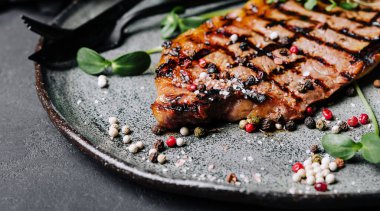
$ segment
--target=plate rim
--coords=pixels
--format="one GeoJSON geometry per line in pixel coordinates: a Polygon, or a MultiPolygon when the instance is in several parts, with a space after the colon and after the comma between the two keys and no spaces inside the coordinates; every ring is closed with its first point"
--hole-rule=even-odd
{"type": "MultiPolygon", "coordinates": [[[[44,67],[38,63],[34,63],[35,71],[35,84],[37,95],[50,120],[62,135],[74,145],[82,152],[99,163],[103,166],[130,180],[146,187],[162,191],[218,200],[226,200],[232,202],[237,202],[262,205],[274,207],[280,207],[291,206],[295,208],[301,208],[305,205],[313,204],[317,206],[346,205],[352,205],[353,199],[360,199],[361,204],[365,202],[372,204],[380,204],[380,193],[335,193],[327,194],[309,193],[305,194],[284,192],[264,191],[259,192],[255,191],[247,192],[236,189],[236,187],[209,183],[199,181],[169,178],[154,174],[138,169],[133,166],[94,146],[91,141],[86,138],[74,129],[59,113],[56,109],[49,96],[45,86],[44,75],[44,67]]],[[[53,23],[60,24],[75,6],[78,2],[72,3],[58,15],[54,18],[53,23]]],[[[44,39],[40,37],[35,48],[35,52],[43,47],[44,39]]]]}

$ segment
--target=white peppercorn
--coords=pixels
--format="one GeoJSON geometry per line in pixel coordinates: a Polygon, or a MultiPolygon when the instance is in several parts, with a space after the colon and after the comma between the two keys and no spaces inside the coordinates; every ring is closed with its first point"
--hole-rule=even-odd
{"type": "Polygon", "coordinates": [[[157,158],[157,161],[161,164],[162,164],[166,162],[166,155],[162,154],[159,154],[157,158]]]}
{"type": "Polygon", "coordinates": [[[132,143],[131,142],[131,136],[130,135],[126,135],[122,138],[124,139],[122,140],[124,144],[132,143]]]}

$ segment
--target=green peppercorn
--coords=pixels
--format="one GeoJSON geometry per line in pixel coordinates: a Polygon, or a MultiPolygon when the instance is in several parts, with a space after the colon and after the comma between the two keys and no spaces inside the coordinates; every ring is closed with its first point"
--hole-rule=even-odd
{"type": "Polygon", "coordinates": [[[316,124],[316,128],[322,131],[327,129],[327,124],[325,120],[321,119],[320,119],[318,120],[317,120],[316,124]]]}
{"type": "Polygon", "coordinates": [[[261,118],[257,116],[250,114],[249,116],[248,114],[247,121],[247,122],[255,125],[259,125],[261,121],[261,118]]]}
{"type": "Polygon", "coordinates": [[[315,129],[316,128],[316,124],[315,120],[311,117],[306,117],[304,121],[304,125],[305,124],[307,128],[311,129],[315,129]]]}
{"type": "Polygon", "coordinates": [[[289,122],[288,120],[285,124],[285,129],[289,131],[295,131],[297,128],[297,126],[295,122],[291,120],[289,122]]]}
{"type": "Polygon", "coordinates": [[[268,132],[273,131],[275,127],[274,126],[274,121],[266,118],[267,119],[263,119],[261,123],[261,130],[268,132]]]}
{"type": "Polygon", "coordinates": [[[194,130],[194,133],[195,137],[200,138],[206,136],[206,131],[205,129],[200,127],[196,127],[194,130]]]}
{"type": "Polygon", "coordinates": [[[244,130],[247,123],[248,123],[247,120],[241,120],[239,123],[239,128],[243,130],[244,130]]]}
{"type": "Polygon", "coordinates": [[[315,163],[321,163],[322,158],[321,157],[319,154],[314,154],[312,157],[312,162],[315,163]]]}

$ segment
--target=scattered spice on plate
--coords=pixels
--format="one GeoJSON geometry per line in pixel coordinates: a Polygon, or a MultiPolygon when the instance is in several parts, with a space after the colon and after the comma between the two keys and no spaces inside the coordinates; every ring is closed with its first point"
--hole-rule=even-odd
{"type": "Polygon", "coordinates": [[[131,131],[128,125],[124,125],[121,130],[122,133],[126,135],[128,135],[132,132],[131,131]]]}
{"type": "Polygon", "coordinates": [[[245,130],[247,133],[251,133],[255,131],[256,129],[257,128],[253,125],[255,124],[249,123],[245,125],[245,130]]]}
{"type": "Polygon", "coordinates": [[[154,149],[155,149],[159,152],[161,152],[165,150],[164,142],[161,140],[159,139],[155,141],[153,145],[154,149]]]}
{"type": "Polygon", "coordinates": [[[122,140],[122,141],[124,144],[128,144],[131,143],[132,140],[130,135],[125,135],[122,140]]]}
{"type": "Polygon", "coordinates": [[[349,130],[349,124],[348,126],[347,122],[343,121],[338,121],[338,124],[337,124],[342,132],[343,130],[344,132],[349,130]]]}
{"type": "Polygon", "coordinates": [[[315,118],[313,118],[309,116],[310,117],[306,117],[304,121],[304,125],[305,124],[307,128],[311,129],[315,129],[316,127],[316,123],[314,119],[315,118]]]}
{"type": "Polygon", "coordinates": [[[184,136],[188,136],[190,133],[189,129],[186,127],[181,127],[180,132],[181,135],[184,136]]]}
{"type": "Polygon", "coordinates": [[[230,184],[236,184],[238,181],[238,179],[235,173],[229,173],[226,178],[226,182],[230,184]]]}
{"type": "Polygon", "coordinates": [[[104,75],[99,75],[98,77],[98,81],[97,83],[98,87],[103,88],[107,87],[108,85],[108,81],[106,76],[104,75]]]}
{"type": "Polygon", "coordinates": [[[160,164],[164,164],[166,161],[167,160],[166,155],[162,154],[160,154],[157,156],[157,160],[160,164]]]}
{"type": "Polygon", "coordinates": [[[205,137],[207,133],[205,129],[200,127],[196,127],[194,130],[194,133],[195,137],[200,138],[205,137]]]}
{"type": "Polygon", "coordinates": [[[373,83],[374,87],[379,88],[380,88],[380,79],[376,79],[373,83]]]}
{"type": "Polygon", "coordinates": [[[351,127],[357,127],[359,125],[359,121],[357,117],[353,116],[347,120],[348,125],[351,127]]]}
{"type": "Polygon", "coordinates": [[[135,144],[138,149],[140,150],[144,148],[144,145],[142,141],[137,141],[139,142],[135,142],[137,143],[135,144]]]}
{"type": "Polygon", "coordinates": [[[132,153],[137,153],[139,149],[136,145],[137,144],[132,144],[128,147],[128,151],[132,153]]]}
{"type": "Polygon", "coordinates": [[[186,142],[185,141],[183,138],[177,138],[176,141],[176,145],[180,147],[184,145],[185,145],[186,142]]]}
{"type": "Polygon", "coordinates": [[[158,160],[157,161],[158,156],[158,152],[157,151],[155,152],[149,153],[149,159],[152,163],[156,163],[158,160]]]}
{"type": "Polygon", "coordinates": [[[245,130],[245,127],[247,124],[248,123],[247,120],[240,120],[239,123],[239,128],[243,130],[245,130]]]}
{"type": "Polygon", "coordinates": [[[109,117],[109,120],[108,120],[111,125],[114,124],[118,124],[119,122],[119,120],[115,117],[109,117]]]}
{"type": "Polygon", "coordinates": [[[331,172],[336,170],[335,166],[336,168],[336,161],[331,161],[330,156],[324,156],[323,158],[318,154],[314,154],[313,156],[306,159],[303,163],[297,162],[292,166],[292,171],[295,172],[292,176],[292,180],[295,182],[300,182],[304,184],[310,185],[314,185],[315,190],[324,192],[328,190],[328,184],[332,184],[336,182],[335,175],[331,172]]]}
{"type": "Polygon", "coordinates": [[[170,136],[166,141],[166,145],[171,148],[176,146],[176,138],[174,136],[170,136]]]}
{"type": "Polygon", "coordinates": [[[328,120],[332,120],[333,119],[333,115],[332,111],[326,108],[323,108],[322,113],[325,119],[328,120]]]}
{"type": "Polygon", "coordinates": [[[336,158],[335,160],[335,164],[336,163],[338,168],[340,169],[344,167],[345,163],[343,159],[339,158],[336,158]]]}
{"type": "Polygon", "coordinates": [[[156,135],[162,135],[166,132],[166,128],[158,126],[159,125],[154,125],[152,128],[152,132],[156,135]]]}
{"type": "Polygon", "coordinates": [[[363,125],[370,123],[369,122],[369,116],[366,114],[360,114],[359,118],[359,122],[363,125]]]}
{"type": "Polygon", "coordinates": [[[287,121],[285,125],[285,129],[288,131],[295,131],[297,128],[297,126],[295,122],[291,120],[289,121],[287,121]]]}
{"type": "Polygon", "coordinates": [[[322,131],[326,130],[327,129],[327,125],[326,121],[321,118],[322,119],[318,119],[316,123],[316,128],[322,131]]]}
{"type": "Polygon", "coordinates": [[[319,152],[319,148],[318,145],[312,145],[310,148],[310,152],[313,153],[318,153],[319,152]]]}

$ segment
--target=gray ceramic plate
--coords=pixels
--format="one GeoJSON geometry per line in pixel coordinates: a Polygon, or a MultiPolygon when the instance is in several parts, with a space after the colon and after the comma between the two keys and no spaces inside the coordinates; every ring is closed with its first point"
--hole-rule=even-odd
{"type": "MultiPolygon", "coordinates": [[[[165,151],[169,161],[163,165],[147,162],[147,151],[158,137],[150,133],[150,127],[156,122],[149,107],[155,98],[154,75],[152,71],[141,76],[123,78],[115,76],[109,78],[109,87],[105,89],[97,88],[97,77],[87,75],[78,69],[58,70],[50,69],[36,65],[36,73],[38,94],[52,121],[63,134],[83,151],[100,162],[105,166],[117,171],[135,181],[161,190],[231,201],[237,201],[277,206],[313,204],[321,206],[330,204],[339,205],[371,203],[378,203],[380,198],[380,166],[371,165],[359,159],[349,163],[347,167],[337,173],[338,182],[330,187],[330,192],[318,193],[311,187],[291,182],[291,163],[304,160],[308,156],[307,151],[312,144],[320,144],[320,139],[324,133],[316,130],[309,130],[302,126],[295,132],[279,132],[268,136],[260,133],[248,134],[238,129],[237,124],[225,124],[221,126],[222,132],[200,139],[190,136],[185,138],[187,146],[179,148],[172,148],[165,151]],[[117,116],[123,123],[127,123],[133,130],[133,141],[142,140],[147,147],[136,155],[129,153],[119,139],[112,141],[107,134],[109,116],[117,116]],[[235,172],[241,182],[239,186],[227,184],[224,179],[229,172],[235,172]],[[208,169],[211,164],[214,169],[208,169]]],[[[112,58],[127,51],[148,49],[161,44],[158,25],[161,15],[141,21],[130,29],[135,34],[131,35],[122,47],[105,53],[104,56],[112,58]]],[[[91,1],[74,4],[57,19],[58,24],[68,28],[75,27],[97,13],[113,1],[91,1]]],[[[336,104],[330,107],[337,118],[346,119],[365,111],[358,97],[348,98],[337,98],[336,104]]],[[[363,82],[364,90],[380,118],[380,93],[367,82],[363,82]]],[[[365,125],[352,131],[347,133],[355,138],[372,129],[365,125]]],[[[153,63],[158,62],[158,55],[153,58],[153,63]]],[[[165,139],[168,135],[159,138],[165,139]]]]}

